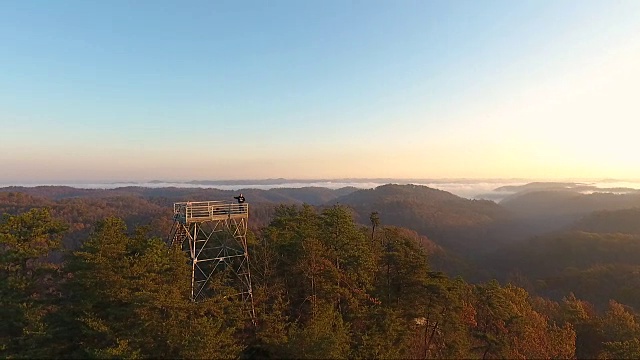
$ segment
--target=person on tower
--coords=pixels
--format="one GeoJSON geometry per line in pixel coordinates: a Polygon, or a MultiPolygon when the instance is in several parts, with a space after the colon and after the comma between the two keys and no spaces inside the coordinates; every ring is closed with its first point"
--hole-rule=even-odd
{"type": "Polygon", "coordinates": [[[234,199],[236,199],[238,202],[238,204],[241,204],[245,202],[245,198],[241,192],[239,195],[240,196],[235,196],[234,199]]]}

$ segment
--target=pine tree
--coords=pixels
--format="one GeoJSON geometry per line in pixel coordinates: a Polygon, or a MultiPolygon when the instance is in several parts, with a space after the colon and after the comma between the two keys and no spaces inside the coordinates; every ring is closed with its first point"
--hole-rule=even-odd
{"type": "Polygon", "coordinates": [[[50,260],[61,247],[61,238],[66,228],[64,224],[52,218],[49,209],[34,209],[16,216],[5,216],[0,223],[0,320],[0,357],[42,357],[48,355],[43,345],[48,341],[48,326],[45,318],[56,310],[55,299],[59,296],[60,266],[50,260]]]}

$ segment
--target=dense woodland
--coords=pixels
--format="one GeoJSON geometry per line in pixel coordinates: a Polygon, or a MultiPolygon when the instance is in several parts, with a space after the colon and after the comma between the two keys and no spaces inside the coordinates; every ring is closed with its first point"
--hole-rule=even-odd
{"type": "Polygon", "coordinates": [[[372,190],[307,188],[299,189],[242,190],[250,205],[250,250],[257,321],[255,327],[224,280],[211,282],[213,296],[207,302],[190,302],[189,267],[185,253],[165,245],[172,223],[172,202],[188,200],[232,199],[234,192],[211,189],[125,188],[110,190],[85,190],[66,187],[0,188],[0,306],[0,358],[454,358],[640,358],[640,195],[618,195],[553,189],[537,185],[527,187],[499,203],[464,199],[443,191],[412,185],[385,185],[372,190]]]}

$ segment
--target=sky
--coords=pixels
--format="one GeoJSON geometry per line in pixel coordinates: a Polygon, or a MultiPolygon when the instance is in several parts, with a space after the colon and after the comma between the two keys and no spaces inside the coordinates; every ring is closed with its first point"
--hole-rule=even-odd
{"type": "Polygon", "coordinates": [[[0,183],[22,182],[182,180],[288,178],[300,179],[329,178],[597,178],[640,179],[640,1],[602,0],[545,1],[431,0],[180,1],[0,0],[0,183]]]}

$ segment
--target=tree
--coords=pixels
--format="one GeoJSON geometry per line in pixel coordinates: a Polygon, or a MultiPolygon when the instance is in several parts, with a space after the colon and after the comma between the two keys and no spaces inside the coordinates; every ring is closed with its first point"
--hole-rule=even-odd
{"type": "Polygon", "coordinates": [[[604,343],[604,349],[598,358],[605,359],[636,359],[640,358],[640,339],[636,338],[631,340],[621,341],[608,342],[604,343]]]}
{"type": "Polygon", "coordinates": [[[631,310],[627,308],[623,305],[611,299],[608,309],[601,320],[603,337],[602,348],[598,356],[600,358],[638,358],[640,354],[640,326],[631,310]]]}
{"type": "Polygon", "coordinates": [[[308,323],[304,324],[296,323],[291,327],[289,335],[290,340],[288,343],[285,357],[296,359],[336,359],[347,358],[350,348],[349,326],[343,321],[342,317],[331,304],[323,303],[319,308],[316,315],[308,323]]]}
{"type": "Polygon", "coordinates": [[[222,298],[215,298],[208,302],[194,303],[189,300],[189,270],[185,256],[177,247],[169,250],[160,239],[147,237],[143,231],[129,237],[124,221],[116,218],[108,218],[98,224],[95,231],[79,251],[73,253],[69,261],[68,271],[73,275],[65,287],[66,293],[62,308],[66,310],[60,313],[55,320],[58,325],[57,338],[66,340],[60,351],[61,356],[102,357],[203,358],[236,358],[241,348],[234,338],[238,324],[233,322],[224,322],[225,318],[238,318],[225,312],[235,305],[222,298]]]}
{"type": "Polygon", "coordinates": [[[378,212],[372,212],[369,218],[372,225],[371,241],[373,242],[376,228],[380,225],[380,221],[379,214],[378,212]]]}
{"type": "Polygon", "coordinates": [[[347,330],[352,323],[362,324],[368,310],[368,305],[377,302],[370,294],[373,288],[373,278],[376,263],[372,248],[363,229],[356,225],[348,209],[339,206],[331,207],[318,214],[312,207],[305,205],[300,208],[283,206],[277,209],[274,219],[264,231],[264,248],[260,252],[269,263],[260,265],[268,276],[261,278],[258,287],[262,290],[257,298],[258,308],[267,310],[258,316],[264,318],[269,325],[259,326],[259,338],[276,356],[293,356],[295,349],[306,349],[300,356],[329,356],[315,350],[328,346],[341,354],[346,354],[342,346],[352,341],[347,330]],[[321,337],[327,336],[323,341],[310,343],[302,340],[303,336],[317,336],[321,337]],[[267,327],[279,334],[276,339],[264,333],[267,327]],[[283,326],[276,326],[274,319],[280,319],[288,322],[283,326]],[[283,334],[283,328],[289,328],[287,334],[283,334]],[[281,310],[284,303],[288,310],[281,310]],[[270,284],[266,288],[260,284],[270,284]]]}
{"type": "Polygon", "coordinates": [[[384,227],[385,249],[379,269],[382,273],[378,277],[383,283],[378,286],[380,297],[385,299],[388,306],[396,306],[408,312],[406,315],[410,317],[417,317],[415,311],[426,305],[425,288],[429,281],[429,271],[426,253],[418,244],[404,229],[395,227],[384,227]]]}
{"type": "Polygon", "coordinates": [[[335,284],[335,297],[336,305],[343,316],[355,316],[362,302],[370,301],[366,295],[372,288],[376,264],[371,244],[366,239],[365,235],[355,223],[348,208],[341,206],[334,206],[323,211],[320,215],[320,238],[323,246],[329,250],[331,260],[333,260],[337,278],[335,284]]]}
{"type": "Polygon", "coordinates": [[[56,309],[54,305],[55,298],[59,296],[60,266],[50,260],[56,251],[60,249],[61,239],[67,227],[62,223],[53,219],[48,209],[34,209],[16,216],[5,216],[0,222],[0,319],[0,357],[24,356],[29,357],[43,357],[49,354],[39,345],[46,340],[48,328],[44,318],[56,309]]]}
{"type": "Polygon", "coordinates": [[[495,280],[486,284],[475,286],[475,306],[477,313],[477,325],[474,330],[474,335],[479,341],[478,349],[483,358],[574,358],[574,353],[576,336],[572,327],[568,325],[558,327],[543,315],[532,309],[526,290],[510,285],[503,288],[495,280]]]}

